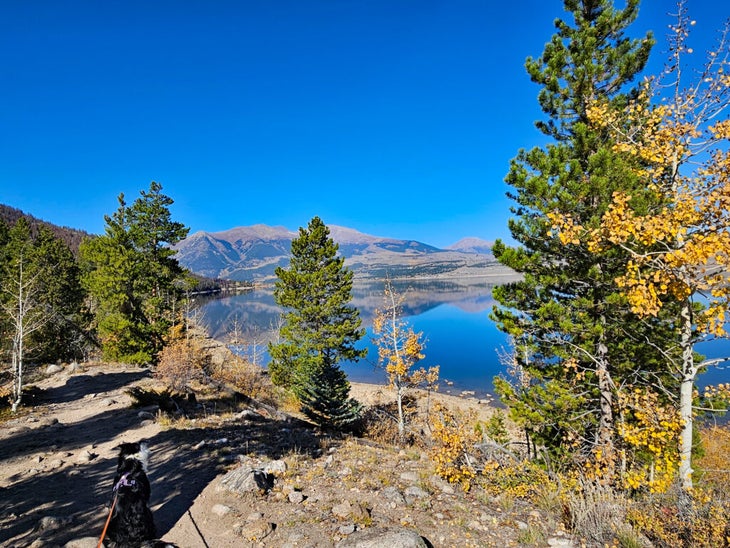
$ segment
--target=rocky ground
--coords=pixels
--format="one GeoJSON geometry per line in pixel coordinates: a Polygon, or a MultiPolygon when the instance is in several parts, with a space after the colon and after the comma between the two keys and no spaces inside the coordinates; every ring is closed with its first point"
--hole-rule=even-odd
{"type": "MultiPolygon", "coordinates": [[[[199,401],[198,418],[170,420],[155,408],[135,409],[126,391],[130,386],[150,387],[154,382],[148,370],[132,367],[95,365],[64,368],[38,381],[37,400],[16,417],[6,417],[0,432],[0,545],[8,547],[95,547],[108,512],[118,444],[145,439],[153,452],[150,473],[153,510],[160,536],[182,548],[244,546],[290,547],[407,546],[461,547],[476,546],[577,546],[550,514],[510,498],[491,497],[476,488],[468,494],[434,476],[431,461],[419,449],[397,447],[356,438],[337,439],[325,436],[300,419],[252,402],[232,410],[215,400],[199,401]]],[[[384,387],[355,384],[352,394],[366,405],[391,396],[384,387]]],[[[454,406],[473,407],[481,414],[490,412],[482,402],[439,395],[454,406]]]]}

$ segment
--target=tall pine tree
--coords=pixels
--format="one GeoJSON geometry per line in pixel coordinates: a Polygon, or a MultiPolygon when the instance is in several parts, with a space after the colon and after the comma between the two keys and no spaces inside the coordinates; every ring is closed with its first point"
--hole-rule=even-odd
{"type": "Polygon", "coordinates": [[[118,197],[119,207],[113,215],[105,216],[106,226],[104,235],[85,241],[79,249],[84,269],[82,280],[92,297],[97,330],[105,359],[141,363],[152,362],[163,345],[163,338],[174,321],[173,311],[180,294],[177,284],[185,273],[175,259],[171,246],[186,237],[188,230],[182,223],[172,221],[169,207],[174,201],[162,193],[162,185],[152,182],[148,191],[142,191],[140,196],[131,206],[127,205],[123,194],[118,197]]]}
{"type": "Polygon", "coordinates": [[[291,388],[300,400],[304,412],[321,426],[332,428],[340,427],[357,419],[360,405],[349,397],[349,383],[339,364],[344,360],[356,361],[366,355],[367,350],[354,347],[364,335],[358,310],[349,304],[352,298],[352,272],[344,266],[344,258],[337,256],[338,246],[330,237],[329,230],[319,217],[314,217],[306,228],[300,228],[299,235],[291,243],[291,261],[288,268],[278,268],[274,297],[276,302],[285,309],[280,343],[270,345],[271,362],[269,368],[273,382],[291,388]]]}
{"type": "Polygon", "coordinates": [[[566,247],[552,228],[552,218],[570,213],[586,226],[597,226],[616,189],[642,191],[640,182],[626,160],[614,152],[609,136],[589,125],[586,110],[598,96],[615,105],[623,105],[638,92],[629,85],[645,65],[653,42],[651,34],[640,40],[626,38],[625,30],[637,17],[639,0],[627,0],[624,9],[616,9],[610,0],[564,0],[564,7],[573,21],[555,20],[556,32],[539,59],[527,58],[526,67],[533,81],[542,86],[538,99],[547,118],[535,124],[552,141],[545,146],[521,151],[512,162],[506,181],[513,189],[507,195],[515,202],[509,227],[517,248],[498,241],[493,248],[497,259],[523,275],[523,280],[496,288],[493,316],[500,328],[511,335],[519,351],[514,356],[528,381],[520,385],[496,382],[505,400],[536,442],[556,457],[584,460],[603,456],[610,469],[615,447],[615,383],[632,375],[648,375],[659,368],[660,350],[646,341],[658,334],[634,322],[614,281],[628,259],[618,249],[602,254],[590,253],[584,243],[576,240],[566,247]]]}

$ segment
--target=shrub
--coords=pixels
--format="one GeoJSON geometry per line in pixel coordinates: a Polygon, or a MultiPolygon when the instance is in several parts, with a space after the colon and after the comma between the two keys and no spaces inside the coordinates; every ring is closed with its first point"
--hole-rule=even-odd
{"type": "Polygon", "coordinates": [[[155,377],[166,383],[172,390],[182,392],[192,392],[191,384],[195,381],[202,382],[207,381],[207,369],[209,368],[210,356],[200,348],[200,344],[194,339],[173,339],[163,350],[160,354],[160,359],[155,371],[155,377]]]}
{"type": "Polygon", "coordinates": [[[730,495],[726,487],[730,481],[730,427],[726,426],[713,426],[705,428],[700,431],[700,436],[704,453],[695,463],[696,474],[698,482],[704,489],[712,493],[713,497],[726,502],[730,501],[730,495]]]}
{"type": "Polygon", "coordinates": [[[730,546],[730,531],[729,527],[730,508],[726,502],[712,500],[698,490],[688,504],[679,505],[677,500],[684,499],[675,492],[656,496],[651,496],[637,502],[629,508],[627,518],[631,524],[651,541],[653,545],[662,548],[717,548],[730,546]]]}
{"type": "Polygon", "coordinates": [[[405,421],[408,426],[405,436],[400,435],[398,424],[398,406],[396,401],[370,406],[366,408],[362,415],[361,426],[363,436],[378,442],[397,445],[404,443],[411,445],[419,443],[419,436],[416,435],[418,415],[418,407],[416,397],[410,394],[403,395],[402,403],[405,421]]]}
{"type": "Polygon", "coordinates": [[[210,368],[210,374],[213,381],[229,386],[235,390],[252,398],[268,400],[273,399],[271,383],[266,378],[263,374],[261,368],[252,364],[247,360],[239,356],[233,355],[224,363],[210,368]]]}
{"type": "Polygon", "coordinates": [[[475,445],[481,437],[476,425],[476,419],[473,413],[466,414],[453,412],[442,404],[436,402],[431,413],[431,423],[434,446],[431,451],[431,457],[436,466],[436,473],[443,478],[452,483],[459,483],[466,492],[470,489],[472,481],[477,473],[477,467],[473,454],[475,445]]]}

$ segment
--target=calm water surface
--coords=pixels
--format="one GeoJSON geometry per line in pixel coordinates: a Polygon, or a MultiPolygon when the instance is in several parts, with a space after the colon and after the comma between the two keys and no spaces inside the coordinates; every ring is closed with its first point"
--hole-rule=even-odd
{"type": "MultiPolygon", "coordinates": [[[[476,278],[476,279],[396,282],[395,289],[404,297],[403,316],[416,331],[422,331],[426,340],[425,359],[418,365],[425,367],[440,365],[440,391],[458,393],[466,390],[473,391],[480,397],[493,393],[492,378],[505,371],[498,358],[498,350],[507,348],[506,336],[498,330],[488,316],[494,302],[491,295],[492,288],[503,280],[476,278]]],[[[276,337],[280,309],[274,304],[272,287],[208,302],[203,307],[203,317],[212,337],[229,343],[236,335],[241,343],[238,349],[261,365],[267,364],[266,344],[276,337]]],[[[356,282],[353,291],[353,304],[359,308],[367,334],[359,346],[369,348],[368,357],[357,363],[344,363],[343,367],[351,381],[358,382],[385,383],[385,373],[376,367],[377,351],[371,343],[371,324],[375,309],[383,306],[383,282],[356,282]]],[[[723,340],[698,345],[697,350],[710,358],[730,355],[730,342],[723,340]]],[[[730,381],[730,365],[713,369],[700,377],[699,386],[730,381]]]]}

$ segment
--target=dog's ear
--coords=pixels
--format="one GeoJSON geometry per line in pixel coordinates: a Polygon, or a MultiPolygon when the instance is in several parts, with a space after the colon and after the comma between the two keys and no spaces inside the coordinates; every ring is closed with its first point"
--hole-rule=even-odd
{"type": "Polygon", "coordinates": [[[150,451],[148,446],[146,442],[140,442],[139,445],[139,449],[137,453],[136,457],[140,462],[144,471],[147,472],[148,470],[150,451]]]}

